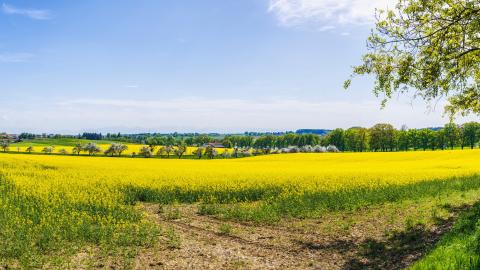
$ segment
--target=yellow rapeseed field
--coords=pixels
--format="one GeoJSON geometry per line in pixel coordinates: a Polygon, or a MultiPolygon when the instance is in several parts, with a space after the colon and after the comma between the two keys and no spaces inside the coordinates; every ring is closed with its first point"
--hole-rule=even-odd
{"type": "Polygon", "coordinates": [[[149,188],[178,187],[186,189],[194,189],[200,187],[208,187],[214,189],[239,189],[250,186],[293,184],[301,189],[312,189],[329,191],[360,186],[371,187],[388,184],[408,184],[419,181],[445,178],[475,174],[480,172],[480,150],[466,150],[462,151],[374,153],[286,154],[262,156],[242,159],[188,160],[105,158],[48,155],[4,154],[0,155],[0,173],[20,187],[33,194],[53,191],[57,189],[72,189],[78,187],[84,192],[75,193],[70,196],[79,196],[99,184],[113,187],[128,184],[149,188]]]}
{"type": "Polygon", "coordinates": [[[249,220],[267,220],[290,216],[299,217],[317,216],[324,211],[332,211],[409,198],[453,190],[480,189],[480,181],[476,176],[480,171],[480,150],[457,151],[373,153],[282,154],[236,159],[217,159],[213,160],[122,158],[26,154],[0,154],[0,240],[4,245],[0,252],[0,258],[12,258],[30,262],[31,255],[49,253],[63,243],[84,243],[121,245],[142,245],[151,241],[155,231],[140,211],[131,206],[139,201],[167,204],[174,203],[200,203],[199,211],[204,214],[217,214],[225,217],[249,220]]]}
{"type": "MultiPolygon", "coordinates": [[[[135,144],[126,144],[128,149],[122,153],[122,156],[128,156],[134,153],[138,154],[140,151],[140,149],[147,145],[135,144]]],[[[66,150],[67,154],[72,154],[73,146],[52,145],[53,149],[52,153],[60,154],[61,149],[66,150]]],[[[9,151],[14,152],[19,152],[23,153],[27,152],[27,148],[30,146],[23,146],[25,145],[20,146],[12,145],[9,149],[9,151]]],[[[103,155],[103,153],[111,144],[97,144],[101,151],[102,152],[95,155],[103,155]]],[[[45,146],[33,146],[33,153],[41,153],[45,146]]],[[[192,152],[198,148],[196,147],[187,147],[187,151],[183,154],[188,155],[192,155],[192,152]]],[[[232,152],[232,149],[217,149],[219,155],[225,151],[232,152]]],[[[155,147],[153,155],[157,154],[156,151],[158,151],[159,147],[155,147]]],[[[86,152],[82,152],[82,154],[86,155],[86,152]]],[[[174,155],[172,150],[171,155],[174,155]]]]}

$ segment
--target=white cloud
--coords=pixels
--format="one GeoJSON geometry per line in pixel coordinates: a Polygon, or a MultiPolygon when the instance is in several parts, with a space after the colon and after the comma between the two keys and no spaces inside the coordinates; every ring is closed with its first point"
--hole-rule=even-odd
{"type": "Polygon", "coordinates": [[[18,63],[27,62],[31,60],[34,56],[33,54],[27,53],[0,53],[0,63],[18,63]]]}
{"type": "Polygon", "coordinates": [[[2,9],[3,13],[11,15],[20,15],[28,17],[32,19],[39,20],[47,20],[51,18],[51,15],[49,10],[39,9],[31,9],[19,8],[3,3],[2,5],[2,9]]]}
{"type": "Polygon", "coordinates": [[[390,0],[270,0],[268,12],[275,14],[281,24],[285,26],[298,26],[307,24],[322,25],[335,25],[368,24],[372,22],[374,18],[376,8],[383,9],[387,8],[387,4],[390,0]]]}

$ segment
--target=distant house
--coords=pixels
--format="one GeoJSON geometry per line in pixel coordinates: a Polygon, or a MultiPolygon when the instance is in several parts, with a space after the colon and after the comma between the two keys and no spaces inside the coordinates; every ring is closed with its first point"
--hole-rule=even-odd
{"type": "Polygon", "coordinates": [[[215,143],[207,143],[202,146],[204,147],[208,147],[208,146],[216,148],[225,148],[225,146],[221,143],[213,142],[215,143]]]}

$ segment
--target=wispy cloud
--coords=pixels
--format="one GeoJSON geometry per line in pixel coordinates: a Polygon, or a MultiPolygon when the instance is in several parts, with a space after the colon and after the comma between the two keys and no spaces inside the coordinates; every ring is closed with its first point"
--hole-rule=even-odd
{"type": "Polygon", "coordinates": [[[3,13],[11,15],[19,15],[28,17],[32,19],[39,20],[47,20],[51,18],[51,14],[49,10],[41,9],[36,9],[20,8],[4,3],[2,5],[2,9],[3,13]]]}
{"type": "Polygon", "coordinates": [[[385,0],[270,0],[268,12],[275,14],[282,26],[298,26],[308,24],[319,25],[324,27],[328,27],[334,25],[355,25],[368,24],[373,21],[376,8],[383,9],[387,8],[387,3],[393,1],[385,0]]]}
{"type": "Polygon", "coordinates": [[[122,86],[125,88],[129,88],[134,89],[139,88],[139,85],[133,84],[130,84],[122,86]]]}
{"type": "Polygon", "coordinates": [[[21,63],[30,61],[34,56],[33,54],[29,53],[0,53],[0,63],[21,63]]]}
{"type": "MultiPolygon", "coordinates": [[[[401,101],[393,101],[383,110],[379,110],[379,100],[331,101],[297,99],[290,97],[282,97],[263,99],[240,99],[216,97],[207,98],[193,97],[154,99],[104,98],[71,98],[53,99],[48,98],[17,101],[0,102],[0,117],[5,114],[8,118],[0,120],[3,129],[8,132],[64,132],[74,134],[86,130],[108,132],[190,132],[194,131],[203,132],[282,131],[303,128],[329,128],[359,126],[369,127],[376,123],[389,122],[398,127],[405,123],[412,128],[443,125],[449,118],[442,118],[443,104],[439,104],[437,110],[431,111],[420,103],[414,105],[401,101]]],[[[458,118],[459,123],[465,122],[467,118],[458,118]]],[[[475,119],[471,117],[468,121],[475,119]]]]}

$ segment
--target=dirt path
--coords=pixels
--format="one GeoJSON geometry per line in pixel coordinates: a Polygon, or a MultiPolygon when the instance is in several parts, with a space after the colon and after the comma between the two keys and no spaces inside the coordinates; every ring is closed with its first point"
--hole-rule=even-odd
{"type": "MultiPolygon", "coordinates": [[[[355,223],[348,225],[348,220],[352,219],[352,213],[320,220],[295,220],[272,226],[260,226],[252,224],[219,220],[213,217],[198,215],[196,205],[179,206],[174,210],[179,212],[174,215],[161,211],[158,205],[147,204],[143,205],[149,216],[163,229],[162,238],[158,245],[152,248],[142,250],[135,260],[134,269],[369,269],[373,268],[388,269],[401,269],[410,264],[422,255],[426,247],[436,242],[441,234],[450,228],[451,222],[446,221],[439,225],[428,228],[417,225],[404,230],[404,220],[394,221],[380,209],[370,210],[366,213],[361,212],[354,214],[355,223]],[[342,229],[337,228],[345,220],[347,225],[342,229]],[[326,229],[331,227],[336,229],[326,229]]],[[[391,215],[399,215],[393,211],[391,215]]]]}

